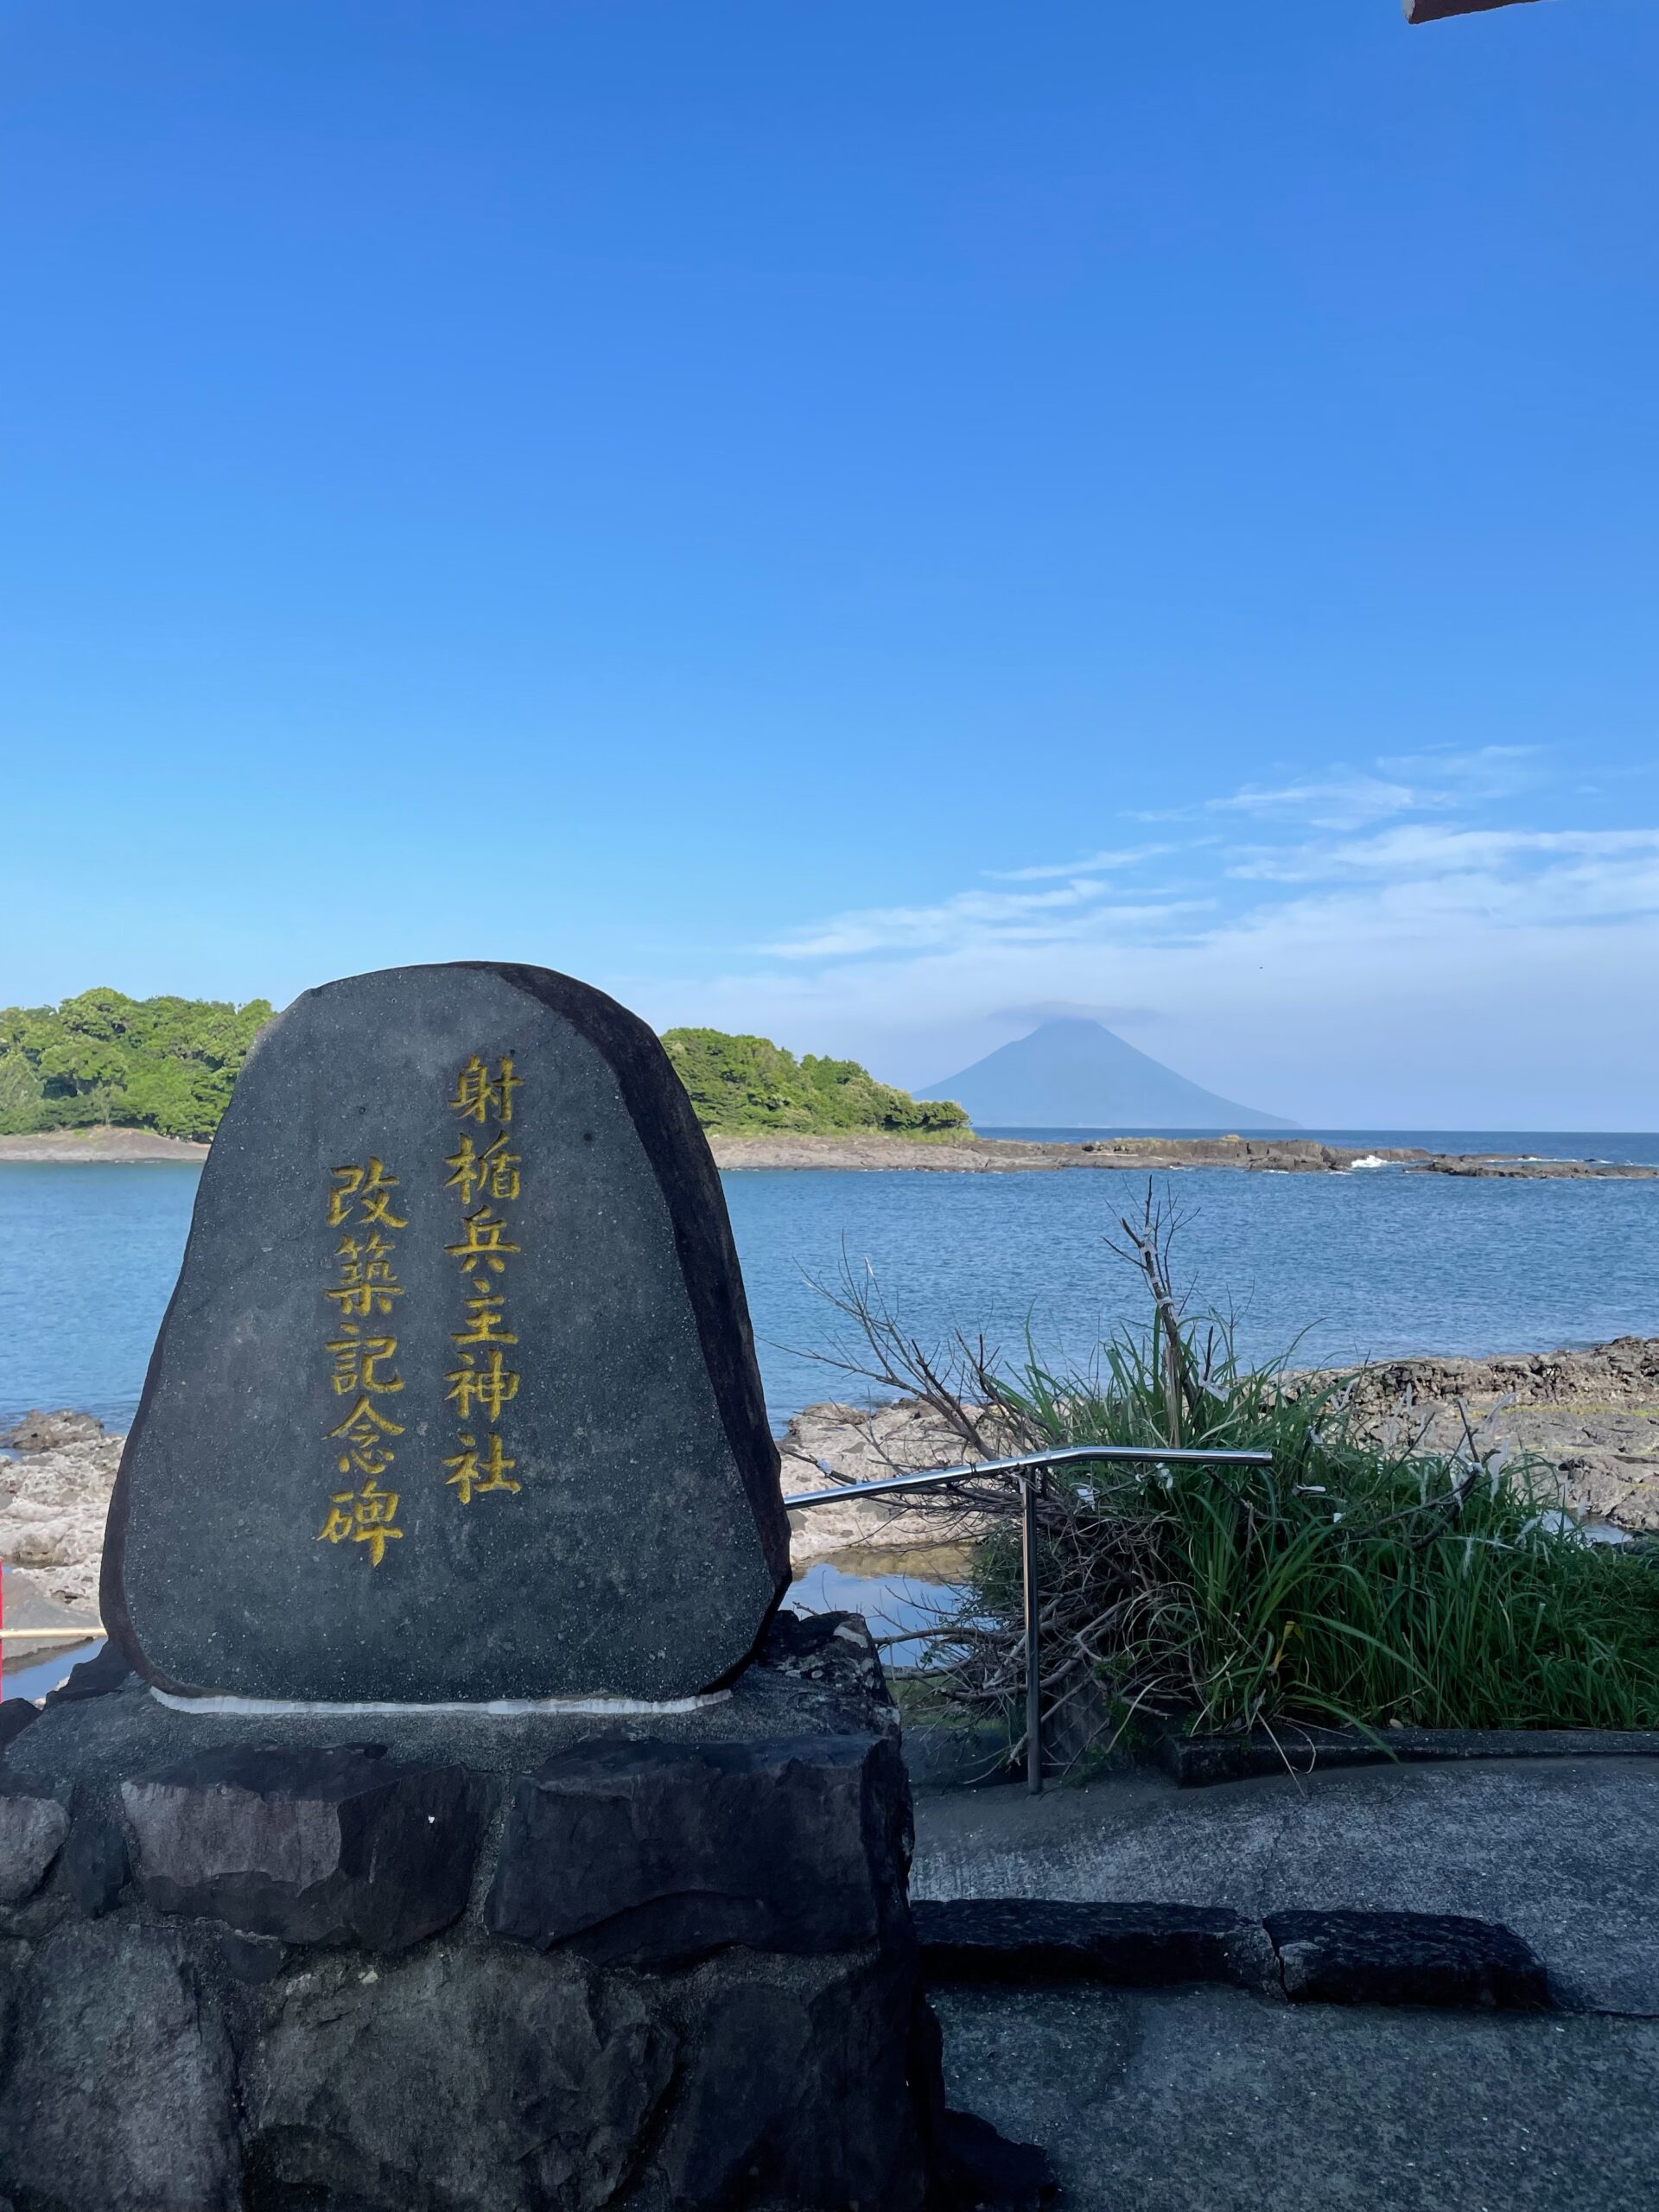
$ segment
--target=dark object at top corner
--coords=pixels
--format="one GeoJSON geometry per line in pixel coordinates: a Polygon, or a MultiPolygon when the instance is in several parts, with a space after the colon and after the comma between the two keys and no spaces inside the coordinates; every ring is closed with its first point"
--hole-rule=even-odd
{"type": "Polygon", "coordinates": [[[1408,22],[1414,24],[1484,11],[1503,6],[1522,3],[1522,0],[1405,0],[1405,11],[1408,22]]]}

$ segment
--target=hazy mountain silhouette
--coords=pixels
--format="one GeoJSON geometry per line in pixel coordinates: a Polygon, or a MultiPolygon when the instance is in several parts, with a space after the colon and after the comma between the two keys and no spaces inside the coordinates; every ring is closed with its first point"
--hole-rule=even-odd
{"type": "Polygon", "coordinates": [[[1048,1020],[1027,1036],[997,1049],[959,1074],[913,1095],[922,1098],[958,1101],[976,1127],[1241,1130],[1295,1127],[1290,1122],[1227,1100],[1194,1084],[1128,1044],[1097,1021],[1071,1018],[1048,1020]]]}

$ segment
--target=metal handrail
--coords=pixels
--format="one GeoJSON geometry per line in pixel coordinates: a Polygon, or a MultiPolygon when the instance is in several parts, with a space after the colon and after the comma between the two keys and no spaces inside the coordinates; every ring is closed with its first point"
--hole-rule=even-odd
{"type": "Polygon", "coordinates": [[[869,1484],[840,1485],[820,1491],[784,1495],[788,1511],[861,1498],[938,1487],[991,1476],[1012,1476],[1021,1491],[1021,1550],[1027,1698],[1027,1786],[1030,1795],[1042,1790],[1039,1599],[1037,1565],[1037,1475],[1056,1465],[1081,1460],[1160,1465],[1172,1464],[1253,1466],[1271,1465],[1273,1455],[1268,1452],[1076,1444],[1041,1452],[881,1479],[869,1484]]]}

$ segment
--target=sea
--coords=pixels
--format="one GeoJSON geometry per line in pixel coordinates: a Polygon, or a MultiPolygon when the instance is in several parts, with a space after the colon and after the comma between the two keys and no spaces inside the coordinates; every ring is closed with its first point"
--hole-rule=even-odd
{"type": "MultiPolygon", "coordinates": [[[[1338,1174],[1194,1169],[1154,1175],[1097,1171],[986,1173],[743,1170],[723,1179],[773,1427],[816,1402],[867,1402],[878,1393],[856,1372],[860,1351],[834,1300],[849,1281],[874,1294],[924,1346],[944,1344],[960,1330],[1017,1361],[1031,1347],[1049,1362],[1081,1362],[1116,1331],[1145,1325],[1146,1300],[1138,1274],[1110,1249],[1151,1194],[1175,1211],[1174,1274],[1193,1311],[1225,1313],[1246,1356],[1319,1366],[1417,1353],[1486,1354],[1590,1344],[1623,1334],[1659,1335],[1659,1181],[1462,1179],[1375,1165],[1338,1174]]],[[[193,1165],[92,1163],[60,1166],[0,1163],[0,1430],[28,1408],[89,1411],[118,1433],[130,1425],[184,1246],[200,1170],[193,1165]]],[[[912,1662],[942,1593],[901,1576],[859,1574],[856,1560],[814,1562],[791,1595],[796,1608],[862,1610],[899,1664],[912,1662]]],[[[1659,1164],[1659,1135],[1373,1130],[1306,1132],[1362,1151],[1395,1147],[1659,1164]]],[[[68,1662],[49,1658],[3,1673],[3,1694],[38,1695],[60,1681],[68,1662]]],[[[1021,1129],[982,1134],[1076,1140],[1125,1132],[1021,1129]]]]}
{"type": "MultiPolygon", "coordinates": [[[[806,1404],[866,1401],[871,1390],[842,1363],[858,1355],[831,1295],[849,1279],[874,1290],[919,1342],[943,1343],[958,1328],[1018,1358],[1028,1342],[1050,1360],[1085,1360],[1096,1342],[1145,1319],[1139,1276],[1109,1249],[1121,1215],[1140,1213],[1148,1185],[1177,1211],[1173,1269],[1193,1308],[1229,1313],[1245,1354],[1321,1365],[1414,1353],[1491,1354],[1659,1333],[1659,1181],[1500,1180],[1421,1175],[1380,1166],[1334,1175],[1193,1169],[1154,1176],[1095,1170],[995,1174],[746,1169],[724,1177],[770,1413],[779,1430],[806,1404]]],[[[183,1249],[199,1169],[173,1163],[44,1165],[0,1163],[0,1427],[29,1408],[86,1410],[119,1431],[130,1423],[183,1249]]],[[[1359,1149],[1403,1146],[1659,1164],[1659,1135],[1371,1130],[1306,1132],[1359,1149]]],[[[999,1130],[985,1134],[1071,1138],[1122,1132],[999,1130]]]]}

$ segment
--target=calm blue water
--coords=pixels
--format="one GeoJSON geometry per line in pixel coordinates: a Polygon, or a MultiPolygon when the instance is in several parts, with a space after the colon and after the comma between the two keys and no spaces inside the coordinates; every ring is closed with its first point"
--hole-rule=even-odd
{"type": "MultiPolygon", "coordinates": [[[[1190,1219],[1178,1246],[1178,1271],[1205,1301],[1232,1305],[1247,1351],[1273,1354],[1301,1333],[1301,1357],[1319,1362],[1428,1351],[1478,1353],[1592,1341],[1623,1333],[1659,1334],[1659,1183],[1511,1183],[1415,1176],[1381,1169],[1335,1177],[1192,1171],[1161,1179],[1190,1219]]],[[[912,1333],[934,1339],[958,1324],[1017,1350],[1028,1324],[1045,1348],[1079,1353],[1119,1323],[1142,1318],[1135,1278],[1103,1248],[1116,1211],[1137,1209],[1146,1185],[1139,1176],[1090,1172],[1002,1175],[762,1171],[728,1175],[726,1185],[772,1414],[779,1426],[805,1402],[860,1395],[859,1386],[810,1357],[833,1347],[836,1319],[810,1281],[833,1281],[844,1262],[873,1273],[912,1333]]],[[[182,1248],[198,1171],[175,1166],[26,1166],[0,1164],[0,1420],[34,1406],[81,1408],[120,1427],[130,1421],[182,1248]]],[[[1372,1132],[1359,1141],[1659,1160],[1659,1136],[1372,1132]]]]}

